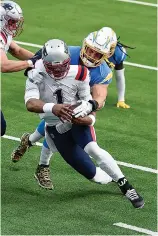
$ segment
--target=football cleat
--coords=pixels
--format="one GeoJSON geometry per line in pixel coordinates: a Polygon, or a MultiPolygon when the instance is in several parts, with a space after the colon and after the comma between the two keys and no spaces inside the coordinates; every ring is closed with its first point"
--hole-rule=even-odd
{"type": "Polygon", "coordinates": [[[41,188],[52,190],[54,188],[52,182],[50,178],[50,171],[49,166],[38,165],[38,166],[34,175],[34,176],[38,183],[40,187],[43,187],[41,188]]]}
{"type": "Polygon", "coordinates": [[[20,145],[14,150],[13,151],[11,155],[11,160],[15,163],[19,161],[23,156],[27,150],[28,148],[32,146],[31,141],[30,143],[29,138],[30,134],[28,133],[24,133],[21,138],[20,145]]]}
{"type": "Polygon", "coordinates": [[[143,208],[145,203],[144,202],[143,198],[138,194],[134,188],[132,189],[127,190],[127,191],[125,195],[131,202],[134,207],[137,208],[143,208]]]}

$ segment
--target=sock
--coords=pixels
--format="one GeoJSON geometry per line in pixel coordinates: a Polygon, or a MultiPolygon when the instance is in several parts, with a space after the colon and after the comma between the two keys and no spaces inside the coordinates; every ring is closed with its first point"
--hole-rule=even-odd
{"type": "Polygon", "coordinates": [[[38,166],[42,167],[49,167],[49,165],[48,165],[47,165],[42,164],[38,166]]]}
{"type": "Polygon", "coordinates": [[[127,190],[132,189],[133,189],[132,185],[129,184],[128,180],[124,177],[122,178],[120,178],[117,182],[120,189],[124,195],[126,194],[127,190]]]}
{"type": "Polygon", "coordinates": [[[43,135],[40,134],[37,130],[37,128],[34,133],[33,133],[29,136],[29,140],[31,143],[32,144],[38,141],[42,138],[43,138],[43,135]]]}
{"type": "Polygon", "coordinates": [[[93,181],[100,184],[109,184],[107,183],[112,182],[112,178],[107,174],[99,167],[96,167],[96,174],[92,180],[93,181]]]}
{"type": "Polygon", "coordinates": [[[39,165],[44,165],[49,166],[49,163],[52,155],[53,153],[49,150],[51,149],[46,148],[43,144],[40,157],[39,165]]]}
{"type": "Polygon", "coordinates": [[[95,159],[97,163],[100,167],[103,170],[115,181],[117,182],[119,179],[124,177],[123,173],[122,172],[114,159],[108,152],[99,147],[97,143],[95,142],[90,142],[89,145],[88,143],[84,149],[87,153],[95,159]]]}

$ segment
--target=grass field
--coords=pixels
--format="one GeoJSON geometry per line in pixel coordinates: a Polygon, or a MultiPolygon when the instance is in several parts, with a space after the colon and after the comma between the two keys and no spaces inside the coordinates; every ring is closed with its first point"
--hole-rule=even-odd
{"type": "MultiPolygon", "coordinates": [[[[53,191],[45,191],[38,187],[33,177],[39,159],[40,147],[33,147],[18,164],[11,163],[10,154],[19,142],[2,138],[1,147],[1,235],[143,235],[139,232],[112,225],[119,222],[153,231],[157,231],[157,183],[156,174],[136,169],[121,166],[121,168],[130,181],[142,195],[145,200],[145,208],[138,210],[134,209],[130,203],[121,195],[119,190],[114,183],[105,186],[97,185],[86,180],[67,165],[57,153],[51,161],[52,176],[55,188],[53,191]]],[[[105,26],[110,26],[115,30],[123,43],[137,48],[128,52],[130,56],[126,61],[156,67],[156,7],[119,2],[115,0],[75,0],[49,0],[45,1],[39,0],[17,0],[23,9],[25,20],[25,31],[15,40],[38,44],[42,44],[50,38],[62,38],[70,45],[81,45],[82,39],[90,32],[105,26]]],[[[115,108],[117,97],[115,78],[110,86],[106,106],[98,114],[97,122],[95,126],[99,145],[106,149],[119,161],[156,169],[157,165],[156,154],[156,71],[126,65],[126,102],[132,106],[128,111],[115,108]]],[[[39,121],[38,116],[27,112],[24,103],[24,95],[25,79],[22,72],[18,73],[8,74],[2,74],[2,109],[7,120],[7,136],[19,137],[25,132],[33,132],[39,121]]],[[[38,48],[26,47],[35,53],[38,48]]],[[[155,0],[145,0],[144,2],[156,3],[155,0]]]]}

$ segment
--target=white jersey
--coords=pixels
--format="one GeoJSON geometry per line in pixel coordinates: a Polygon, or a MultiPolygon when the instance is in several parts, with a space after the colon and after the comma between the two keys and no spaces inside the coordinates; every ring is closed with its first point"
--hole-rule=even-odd
{"type": "Polygon", "coordinates": [[[3,31],[1,31],[0,34],[0,49],[4,50],[6,54],[8,52],[10,45],[12,41],[12,36],[8,34],[7,34],[3,31]]]}
{"type": "MultiPolygon", "coordinates": [[[[58,80],[56,80],[49,76],[46,72],[42,59],[36,63],[35,67],[43,73],[43,81],[39,84],[35,84],[28,78],[26,82],[25,101],[26,104],[28,100],[32,98],[39,99],[46,103],[53,103],[57,104],[61,103],[70,104],[74,104],[79,100],[84,100],[88,101],[88,100],[92,99],[90,92],[89,79],[89,72],[87,68],[83,66],[79,65],[70,65],[70,69],[67,75],[64,79],[58,80]]],[[[57,117],[52,113],[44,113],[40,114],[40,118],[43,118],[46,122],[47,124],[51,125],[55,125],[59,123],[59,118],[57,117]]]]}

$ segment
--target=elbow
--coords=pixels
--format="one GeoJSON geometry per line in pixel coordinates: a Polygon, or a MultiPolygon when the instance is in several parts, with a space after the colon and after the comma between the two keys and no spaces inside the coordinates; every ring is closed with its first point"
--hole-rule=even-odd
{"type": "Polygon", "coordinates": [[[32,101],[30,99],[28,102],[27,100],[26,107],[29,112],[34,112],[34,106],[32,101]]]}
{"type": "Polygon", "coordinates": [[[7,64],[2,64],[1,67],[1,72],[4,73],[10,72],[8,69],[8,68],[7,64]]]}

